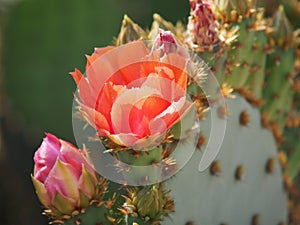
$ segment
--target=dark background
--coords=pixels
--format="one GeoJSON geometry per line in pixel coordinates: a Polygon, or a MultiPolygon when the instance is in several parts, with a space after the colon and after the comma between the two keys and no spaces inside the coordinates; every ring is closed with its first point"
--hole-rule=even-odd
{"type": "Polygon", "coordinates": [[[157,12],[167,19],[174,22],[180,19],[186,22],[189,11],[188,1],[180,0],[51,0],[25,0],[7,4],[8,0],[0,0],[1,26],[1,43],[0,48],[2,59],[0,79],[0,225],[24,225],[47,224],[47,219],[41,215],[42,208],[35,195],[30,176],[33,170],[33,154],[40,144],[45,132],[50,132],[63,139],[74,142],[71,123],[73,95],[76,87],[72,79],[68,74],[76,67],[84,71],[85,61],[85,54],[91,54],[94,48],[112,44],[113,37],[117,36],[124,13],[128,15],[143,27],[150,27],[153,13],[157,12]]]}

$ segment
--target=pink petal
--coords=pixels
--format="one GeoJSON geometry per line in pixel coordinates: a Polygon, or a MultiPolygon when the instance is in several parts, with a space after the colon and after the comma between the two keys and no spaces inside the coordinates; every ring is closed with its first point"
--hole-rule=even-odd
{"type": "Polygon", "coordinates": [[[60,151],[61,144],[59,139],[53,135],[49,133],[47,133],[41,145],[37,151],[35,152],[34,159],[35,164],[34,173],[34,177],[38,180],[42,182],[44,182],[50,171],[55,163],[60,151]]]}
{"type": "Polygon", "coordinates": [[[89,168],[89,170],[93,171],[92,169],[93,167],[87,159],[82,150],[76,148],[68,142],[62,141],[62,144],[60,158],[64,163],[71,165],[76,173],[77,178],[78,177],[81,175],[82,165],[84,165],[89,168]]]}
{"type": "Polygon", "coordinates": [[[67,164],[58,159],[49,174],[45,182],[44,183],[45,187],[48,191],[50,194],[50,196],[54,196],[56,192],[66,197],[73,199],[79,199],[79,192],[77,186],[78,186],[79,174],[77,170],[69,164],[67,164]]]}

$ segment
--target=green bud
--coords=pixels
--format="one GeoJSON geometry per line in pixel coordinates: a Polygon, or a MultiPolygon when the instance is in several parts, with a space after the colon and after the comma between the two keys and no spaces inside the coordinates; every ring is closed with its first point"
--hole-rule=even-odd
{"type": "Polygon", "coordinates": [[[272,37],[276,43],[278,45],[283,48],[287,48],[289,47],[296,46],[299,42],[299,38],[297,41],[297,38],[298,34],[296,30],[294,33],[292,26],[285,13],[284,8],[281,4],[273,17],[273,27],[272,25],[273,30],[272,37]]]}
{"type": "Polygon", "coordinates": [[[147,39],[147,35],[145,31],[138,25],[131,20],[127,15],[125,15],[123,20],[120,32],[115,42],[116,45],[118,46],[132,41],[137,40],[141,38],[143,39],[147,39]]]}
{"type": "Polygon", "coordinates": [[[161,220],[163,216],[164,216],[174,211],[174,202],[168,196],[169,192],[163,191],[163,184],[157,184],[150,186],[144,186],[139,188],[137,187],[132,190],[128,190],[128,196],[126,196],[126,202],[123,207],[129,212],[134,215],[134,214],[138,214],[138,216],[142,218],[146,221],[150,221],[154,223],[161,220]]]}

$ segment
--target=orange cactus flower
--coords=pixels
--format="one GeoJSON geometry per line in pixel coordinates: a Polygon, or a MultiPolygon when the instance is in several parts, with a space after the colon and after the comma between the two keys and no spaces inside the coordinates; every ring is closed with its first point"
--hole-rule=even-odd
{"type": "Polygon", "coordinates": [[[110,46],[108,47],[95,49],[94,53],[88,57],[85,76],[77,69],[71,73],[78,87],[78,96],[77,101],[82,110],[86,115],[87,120],[97,131],[98,135],[109,139],[118,145],[134,149],[148,149],[157,145],[161,142],[169,128],[177,122],[188,112],[192,105],[186,98],[186,91],[188,75],[186,69],[188,58],[182,54],[182,47],[179,52],[180,46],[176,43],[167,42],[168,46],[175,45],[166,52],[161,39],[159,43],[154,43],[152,49],[148,49],[143,41],[139,40],[117,47],[110,46]]]}

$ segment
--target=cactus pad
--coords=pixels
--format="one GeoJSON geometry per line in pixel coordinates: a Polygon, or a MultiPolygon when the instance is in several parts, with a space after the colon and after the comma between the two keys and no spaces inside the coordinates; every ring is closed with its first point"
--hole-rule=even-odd
{"type": "MultiPolygon", "coordinates": [[[[174,198],[175,202],[175,213],[171,215],[170,219],[166,218],[162,225],[168,225],[174,224],[178,225],[191,224],[197,225],[204,224],[216,225],[225,224],[231,225],[250,224],[277,224],[286,223],[287,219],[287,195],[283,186],[281,169],[276,157],[277,153],[276,145],[273,136],[271,132],[261,127],[261,120],[259,111],[246,102],[244,98],[238,96],[234,99],[228,99],[227,102],[229,111],[227,127],[224,141],[219,154],[210,169],[200,173],[198,170],[198,166],[203,150],[197,151],[185,167],[176,175],[167,182],[167,186],[172,190],[171,194],[174,198]],[[248,115],[248,123],[244,124],[240,122],[241,113],[245,114],[246,111],[248,115]]],[[[205,135],[210,128],[209,120],[205,120],[201,124],[202,133],[205,135]]]]}

